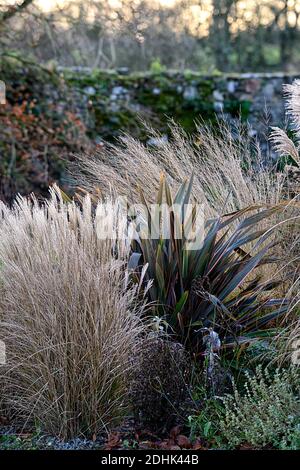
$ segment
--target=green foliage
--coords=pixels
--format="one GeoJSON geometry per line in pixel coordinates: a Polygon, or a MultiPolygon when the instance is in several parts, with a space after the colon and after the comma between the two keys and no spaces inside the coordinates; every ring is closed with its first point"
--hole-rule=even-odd
{"type": "Polygon", "coordinates": [[[263,47],[263,56],[266,63],[269,66],[279,65],[281,57],[280,56],[280,52],[281,52],[279,47],[275,45],[276,46],[269,44],[265,44],[263,47]]]}
{"type": "MultiPolygon", "coordinates": [[[[144,141],[147,137],[139,119],[136,109],[142,107],[144,117],[155,128],[164,133],[170,133],[166,121],[166,116],[172,118],[177,122],[188,132],[195,132],[195,123],[200,117],[215,124],[216,120],[213,93],[214,89],[219,88],[219,82],[223,77],[213,69],[209,78],[202,73],[189,70],[180,73],[168,71],[159,61],[153,61],[150,71],[142,73],[131,73],[127,75],[119,75],[115,72],[96,69],[91,74],[70,72],[67,68],[63,71],[63,75],[67,86],[83,95],[83,99],[86,99],[85,88],[92,85],[96,93],[91,98],[91,105],[89,112],[92,124],[88,129],[88,135],[93,138],[100,135],[105,140],[112,141],[121,131],[126,131],[144,141]],[[117,100],[114,107],[111,106],[111,94],[114,86],[121,86],[128,94],[117,100]],[[186,97],[185,92],[190,86],[194,89],[195,96],[191,99],[186,97]]],[[[250,102],[246,100],[232,99],[227,90],[226,80],[222,89],[224,96],[224,112],[236,117],[239,113],[244,121],[248,118],[250,110],[250,102]]]]}
{"type": "Polygon", "coordinates": [[[202,217],[195,205],[190,211],[186,210],[191,195],[193,179],[184,181],[173,198],[169,185],[162,176],[155,206],[150,207],[141,190],[141,201],[146,210],[146,214],[135,218],[136,235],[132,242],[132,254],[129,265],[133,270],[138,282],[154,280],[148,291],[150,298],[156,305],[156,313],[167,321],[171,332],[181,341],[195,351],[199,352],[203,351],[203,328],[212,328],[219,334],[224,348],[233,348],[251,343],[261,337],[267,337],[273,333],[267,326],[286,311],[287,303],[280,299],[271,299],[268,291],[278,284],[275,282],[261,282],[258,276],[253,277],[259,267],[270,261],[269,252],[271,245],[264,244],[272,232],[265,229],[258,230],[257,224],[278,211],[280,206],[268,208],[257,213],[258,205],[231,214],[227,217],[211,220],[206,223],[206,233],[197,227],[194,234],[195,217],[202,217]],[[256,242],[251,255],[242,248],[250,242],[256,242]],[[189,241],[195,238],[199,243],[192,247],[189,241]],[[252,279],[247,282],[250,275],[252,279]],[[233,227],[238,220],[238,225],[233,227]]]}
{"type": "Polygon", "coordinates": [[[165,71],[166,69],[166,67],[165,66],[161,64],[160,59],[155,59],[151,62],[150,67],[150,71],[155,74],[159,74],[165,71]]]}
{"type": "Polygon", "coordinates": [[[41,433],[39,429],[37,429],[33,432],[23,432],[19,434],[13,434],[15,433],[7,434],[0,434],[0,450],[37,450],[39,446],[39,441],[41,437],[41,433]]]}
{"type": "Polygon", "coordinates": [[[299,369],[295,368],[283,370],[277,370],[272,372],[268,369],[263,370],[260,364],[252,375],[245,373],[245,380],[234,383],[233,394],[228,394],[224,397],[208,398],[205,389],[201,386],[196,387],[194,399],[197,404],[197,410],[187,419],[190,430],[191,439],[201,438],[206,440],[208,446],[223,448],[236,448],[244,445],[256,448],[270,447],[296,450],[300,450],[300,395],[299,369]]]}
{"type": "Polygon", "coordinates": [[[223,445],[222,441],[219,434],[219,420],[223,417],[224,411],[223,403],[218,398],[208,398],[204,387],[197,387],[197,391],[194,396],[194,399],[200,404],[196,412],[188,417],[188,426],[190,430],[190,438],[192,442],[197,438],[205,439],[208,446],[219,447],[223,445]]]}
{"type": "Polygon", "coordinates": [[[219,424],[222,436],[230,447],[237,447],[244,443],[248,443],[258,448],[270,445],[282,449],[300,449],[300,384],[299,367],[281,371],[277,370],[273,377],[266,368],[263,372],[262,367],[258,367],[254,376],[247,375],[247,380],[244,386],[244,393],[239,392],[235,386],[234,395],[228,395],[223,399],[224,407],[224,417],[219,424]]]}
{"type": "MultiPolygon", "coordinates": [[[[276,347],[275,341],[265,340],[262,337],[261,340],[250,344],[241,356],[239,349],[231,356],[225,355],[221,357],[221,361],[222,367],[230,373],[230,377],[234,379],[241,387],[246,381],[247,374],[253,375],[258,365],[264,367],[268,367],[271,372],[275,372],[276,368],[276,361],[278,358],[278,350],[276,347]],[[271,368],[271,364],[275,363],[271,368]]],[[[274,331],[275,334],[276,329],[274,331]]]]}

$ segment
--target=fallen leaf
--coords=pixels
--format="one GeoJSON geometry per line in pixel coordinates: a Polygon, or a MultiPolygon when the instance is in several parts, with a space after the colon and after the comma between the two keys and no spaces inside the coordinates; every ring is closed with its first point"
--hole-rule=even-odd
{"type": "Polygon", "coordinates": [[[120,433],[112,433],[110,434],[109,434],[107,442],[105,445],[105,449],[107,450],[111,450],[114,448],[118,447],[120,444],[120,433]]]}
{"type": "Polygon", "coordinates": [[[170,432],[170,438],[173,439],[174,439],[180,434],[180,430],[181,430],[180,426],[176,426],[172,428],[170,432]]]}
{"type": "Polygon", "coordinates": [[[177,444],[182,448],[183,448],[187,449],[192,447],[192,445],[188,437],[187,437],[183,435],[178,435],[176,439],[177,444]]]}
{"type": "Polygon", "coordinates": [[[202,445],[200,439],[197,438],[194,443],[192,447],[195,451],[196,450],[202,449],[203,446],[202,445]]]}
{"type": "Polygon", "coordinates": [[[0,417],[0,423],[1,425],[5,425],[8,424],[9,421],[7,417],[1,416],[0,417]]]}
{"type": "Polygon", "coordinates": [[[169,450],[173,448],[173,447],[177,445],[176,444],[174,440],[172,439],[166,439],[162,441],[159,447],[161,449],[169,450]]]}

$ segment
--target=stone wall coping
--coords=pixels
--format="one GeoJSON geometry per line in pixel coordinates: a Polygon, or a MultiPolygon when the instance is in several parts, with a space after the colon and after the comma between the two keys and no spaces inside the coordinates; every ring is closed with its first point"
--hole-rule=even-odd
{"type": "Polygon", "coordinates": [[[176,70],[170,70],[162,71],[158,73],[149,71],[139,72],[125,71],[123,70],[95,69],[88,67],[75,66],[71,67],[66,67],[58,66],[57,71],[61,73],[65,73],[69,72],[74,73],[90,74],[99,73],[109,76],[122,77],[122,76],[131,77],[155,77],[159,75],[169,77],[187,77],[187,73],[191,77],[195,78],[210,79],[208,80],[216,79],[239,80],[257,79],[300,78],[300,72],[262,72],[232,73],[214,73],[210,74],[189,70],[182,71],[176,70]]]}

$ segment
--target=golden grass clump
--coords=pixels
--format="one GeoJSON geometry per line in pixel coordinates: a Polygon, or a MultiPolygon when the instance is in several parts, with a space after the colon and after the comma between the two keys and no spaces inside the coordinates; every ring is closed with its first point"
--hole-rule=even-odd
{"type": "Polygon", "coordinates": [[[126,407],[127,379],[130,367],[130,356],[141,330],[140,315],[146,305],[137,301],[136,289],[128,285],[124,261],[126,254],[119,243],[119,260],[113,259],[112,240],[99,240],[97,233],[97,214],[94,218],[89,197],[85,199],[82,213],[74,204],[66,204],[52,192],[50,202],[41,204],[20,198],[11,211],[3,203],[0,207],[1,311],[1,337],[6,344],[7,364],[1,367],[0,374],[2,407],[14,421],[25,426],[40,423],[44,431],[63,437],[98,434],[121,418],[126,407]]]}
{"type": "Polygon", "coordinates": [[[158,189],[160,174],[164,173],[171,188],[176,189],[185,178],[194,173],[193,197],[196,201],[205,205],[207,217],[240,209],[255,203],[265,203],[276,204],[280,199],[285,176],[275,173],[271,167],[265,165],[258,145],[251,143],[241,126],[238,126],[235,136],[226,123],[220,122],[216,133],[207,125],[197,125],[197,130],[193,138],[188,137],[181,128],[173,124],[170,126],[171,138],[167,141],[161,141],[159,134],[148,128],[149,134],[162,144],[152,147],[144,144],[130,136],[123,136],[116,145],[110,144],[93,156],[84,155],[77,158],[77,164],[74,170],[78,185],[89,191],[99,188],[103,195],[113,190],[119,195],[123,195],[134,201],[139,198],[138,188],[141,187],[147,199],[151,200],[158,189]]]}

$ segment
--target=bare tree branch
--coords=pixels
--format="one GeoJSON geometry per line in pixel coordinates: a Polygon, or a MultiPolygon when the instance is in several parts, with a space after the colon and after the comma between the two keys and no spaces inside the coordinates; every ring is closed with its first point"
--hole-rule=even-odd
{"type": "Polygon", "coordinates": [[[0,24],[2,24],[8,20],[16,14],[20,12],[29,6],[33,1],[34,0],[23,0],[23,2],[14,6],[12,6],[0,16],[0,24]]]}

